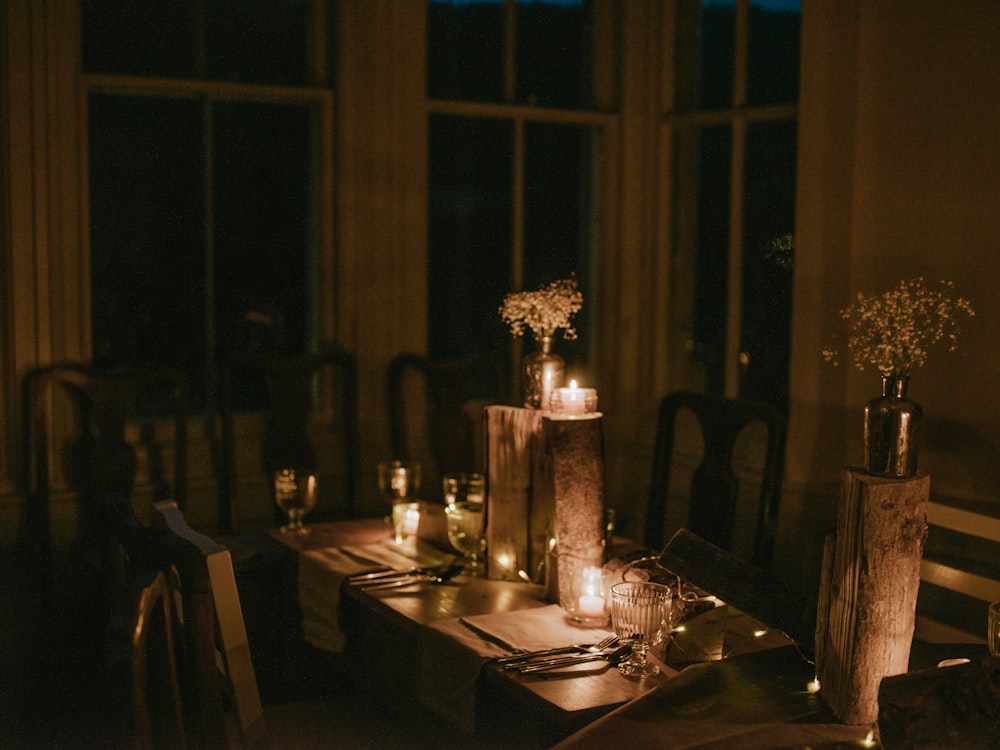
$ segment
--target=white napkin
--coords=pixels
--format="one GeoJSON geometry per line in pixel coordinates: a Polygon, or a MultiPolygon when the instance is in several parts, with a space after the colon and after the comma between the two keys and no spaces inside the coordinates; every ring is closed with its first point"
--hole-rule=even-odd
{"type": "Polygon", "coordinates": [[[529,651],[563,646],[581,642],[594,642],[602,639],[613,632],[607,629],[578,627],[567,620],[565,610],[556,603],[543,607],[493,614],[478,615],[461,618],[461,623],[484,638],[509,650],[520,649],[529,651]]]}
{"type": "Polygon", "coordinates": [[[454,560],[454,555],[443,552],[419,540],[411,544],[398,545],[390,541],[366,545],[324,548],[305,551],[299,556],[298,585],[298,597],[302,615],[303,633],[306,641],[318,648],[332,652],[341,652],[344,648],[344,633],[340,630],[338,609],[341,587],[345,578],[353,574],[385,566],[395,569],[406,570],[411,568],[448,564],[454,560]]]}
{"type": "Polygon", "coordinates": [[[469,735],[475,731],[476,681],[483,666],[488,659],[505,655],[515,649],[533,650],[597,641],[611,633],[607,630],[577,627],[567,621],[565,611],[557,605],[540,606],[535,608],[443,620],[420,629],[418,655],[417,694],[420,701],[469,735]]]}

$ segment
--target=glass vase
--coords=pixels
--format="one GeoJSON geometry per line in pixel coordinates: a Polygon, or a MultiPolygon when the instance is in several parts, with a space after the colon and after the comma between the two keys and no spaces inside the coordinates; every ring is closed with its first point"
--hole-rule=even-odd
{"type": "Polygon", "coordinates": [[[546,336],[537,340],[538,349],[525,356],[523,360],[523,386],[524,406],[528,408],[549,410],[552,391],[556,388],[562,387],[565,367],[564,359],[552,352],[552,337],[546,336]]]}
{"type": "Polygon", "coordinates": [[[922,412],[921,406],[907,398],[908,376],[882,376],[882,396],[869,401],[865,408],[865,470],[872,474],[895,478],[905,478],[916,474],[919,443],[919,431],[922,412]]]}

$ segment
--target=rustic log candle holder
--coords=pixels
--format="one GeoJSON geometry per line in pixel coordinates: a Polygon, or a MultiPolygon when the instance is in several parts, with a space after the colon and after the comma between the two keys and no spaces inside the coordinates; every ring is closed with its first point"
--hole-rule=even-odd
{"type": "Polygon", "coordinates": [[[871,724],[878,718],[878,692],[882,678],[907,672],[914,627],[920,564],[927,531],[926,510],[931,480],[925,472],[908,479],[890,479],[851,469],[843,469],[836,535],[829,538],[824,548],[823,567],[817,615],[816,660],[821,695],[840,720],[847,724],[871,724]]]}

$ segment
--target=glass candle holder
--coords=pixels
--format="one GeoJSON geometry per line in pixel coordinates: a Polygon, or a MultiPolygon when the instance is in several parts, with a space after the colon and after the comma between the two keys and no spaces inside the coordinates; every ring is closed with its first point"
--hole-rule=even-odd
{"type": "Polygon", "coordinates": [[[610,621],[610,611],[608,595],[608,588],[605,584],[603,568],[596,566],[578,565],[573,572],[570,581],[569,592],[563,592],[561,604],[570,622],[586,627],[598,627],[607,626],[610,621]]]}
{"type": "Polygon", "coordinates": [[[582,388],[578,387],[575,380],[572,380],[569,387],[557,388],[553,390],[550,400],[550,409],[554,417],[569,419],[588,417],[596,412],[598,399],[596,388],[582,388]]]}
{"type": "Polygon", "coordinates": [[[396,544],[404,544],[412,538],[417,538],[420,522],[420,511],[418,502],[401,502],[393,504],[392,517],[396,544]]]}

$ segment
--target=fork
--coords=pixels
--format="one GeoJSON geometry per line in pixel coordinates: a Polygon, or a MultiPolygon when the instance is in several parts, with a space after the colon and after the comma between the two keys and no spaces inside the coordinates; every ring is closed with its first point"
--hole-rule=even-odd
{"type": "Polygon", "coordinates": [[[596,653],[590,653],[558,659],[547,660],[535,663],[523,664],[516,667],[519,674],[528,674],[597,661],[607,661],[615,666],[632,653],[631,645],[622,645],[609,652],[605,651],[596,653]]]}
{"type": "Polygon", "coordinates": [[[504,665],[504,669],[516,669],[524,662],[546,657],[579,652],[599,652],[616,645],[618,641],[618,635],[612,634],[595,644],[578,644],[535,651],[518,653],[495,659],[496,663],[504,665]]]}

